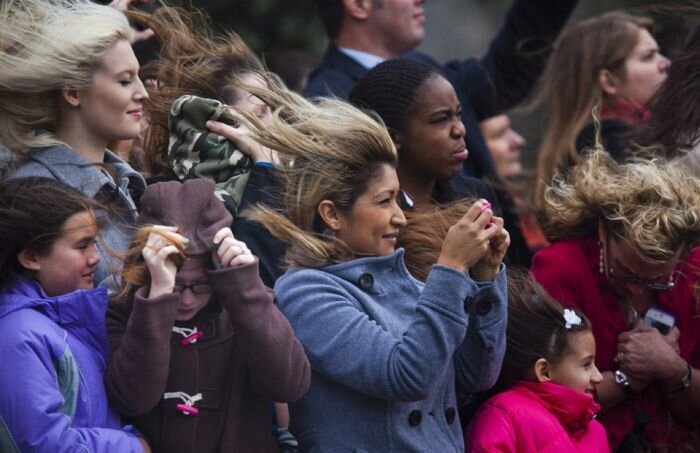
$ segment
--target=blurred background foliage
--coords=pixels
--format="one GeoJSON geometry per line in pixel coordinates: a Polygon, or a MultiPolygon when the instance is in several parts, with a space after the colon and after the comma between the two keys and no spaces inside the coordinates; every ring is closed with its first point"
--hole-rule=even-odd
{"type": "Polygon", "coordinates": [[[216,29],[221,30],[234,30],[242,36],[251,48],[260,53],[300,50],[317,54],[321,54],[326,44],[324,29],[317,15],[314,0],[194,0],[187,2],[177,2],[166,0],[166,4],[192,5],[208,12],[216,29]]]}

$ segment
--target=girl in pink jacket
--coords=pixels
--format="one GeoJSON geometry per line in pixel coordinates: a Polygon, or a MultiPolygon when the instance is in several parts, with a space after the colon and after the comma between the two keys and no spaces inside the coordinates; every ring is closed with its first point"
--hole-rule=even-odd
{"type": "Polygon", "coordinates": [[[594,364],[596,346],[589,322],[583,314],[574,309],[563,308],[546,294],[538,285],[527,278],[509,276],[509,305],[506,354],[497,388],[508,389],[492,397],[481,406],[465,432],[466,452],[608,452],[609,448],[604,429],[594,418],[600,406],[594,399],[596,385],[602,381],[602,376],[594,364]]]}

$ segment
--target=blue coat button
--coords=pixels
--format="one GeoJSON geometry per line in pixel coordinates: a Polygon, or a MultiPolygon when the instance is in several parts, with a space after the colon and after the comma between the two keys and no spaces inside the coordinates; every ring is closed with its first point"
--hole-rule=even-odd
{"type": "Polygon", "coordinates": [[[482,316],[487,314],[491,311],[493,303],[490,300],[486,299],[482,299],[477,302],[476,307],[476,312],[477,314],[482,316]]]}
{"type": "Polygon", "coordinates": [[[449,408],[445,410],[445,416],[447,423],[451,425],[455,420],[456,416],[456,412],[455,408],[451,407],[449,407],[449,408]]]}
{"type": "Polygon", "coordinates": [[[414,427],[420,424],[422,417],[422,413],[418,410],[413,410],[409,415],[408,421],[410,426],[414,427]]]}
{"type": "Polygon", "coordinates": [[[364,273],[359,277],[358,282],[360,287],[364,290],[368,290],[372,288],[374,284],[374,280],[373,276],[369,273],[364,273]]]}

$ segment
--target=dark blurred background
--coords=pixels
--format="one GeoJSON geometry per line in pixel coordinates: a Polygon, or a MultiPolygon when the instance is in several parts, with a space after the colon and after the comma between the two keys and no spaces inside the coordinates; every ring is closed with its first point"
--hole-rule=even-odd
{"type": "MultiPolygon", "coordinates": [[[[317,17],[314,0],[191,0],[190,4],[208,11],[218,28],[231,28],[243,36],[251,47],[259,52],[290,50],[303,50],[320,54],[326,44],[322,27],[317,17]]],[[[422,48],[440,57],[461,56],[465,50],[471,54],[480,54],[497,28],[511,0],[428,0],[425,5],[427,17],[427,38],[422,48]]],[[[618,8],[639,9],[655,3],[668,5],[668,2],[637,0],[582,0],[576,12],[576,17],[585,17],[618,8]]]]}
{"type": "MultiPolygon", "coordinates": [[[[185,1],[165,0],[167,4],[189,4],[207,11],[212,19],[213,27],[218,30],[232,29],[241,35],[252,48],[265,58],[273,71],[276,59],[290,51],[300,52],[315,65],[314,59],[320,57],[327,43],[323,28],[317,16],[314,0],[189,0],[185,1]]],[[[428,0],[425,5],[426,13],[426,38],[420,49],[441,60],[482,55],[498,29],[512,0],[428,0]]],[[[658,6],[673,10],[673,4],[687,4],[695,0],[681,0],[677,2],[636,0],[581,0],[575,12],[574,19],[583,18],[617,9],[653,17],[659,30],[672,33],[680,17],[660,12],[658,6]]],[[[525,167],[532,168],[542,123],[539,111],[521,108],[511,113],[514,127],[529,141],[524,153],[525,167]]]]}

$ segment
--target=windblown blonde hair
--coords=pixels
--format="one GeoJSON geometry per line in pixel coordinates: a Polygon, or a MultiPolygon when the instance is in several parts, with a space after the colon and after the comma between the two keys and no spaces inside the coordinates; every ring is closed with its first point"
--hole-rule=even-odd
{"type": "Polygon", "coordinates": [[[343,242],[323,232],[327,227],[318,215],[317,208],[321,201],[330,199],[341,213],[349,214],[359,196],[365,192],[371,180],[380,174],[382,164],[396,165],[397,155],[394,145],[383,124],[378,118],[373,118],[345,102],[333,99],[324,99],[315,104],[284,88],[268,75],[261,73],[270,90],[241,85],[241,88],[259,97],[273,109],[272,127],[266,127],[253,114],[242,112],[243,120],[251,129],[255,138],[262,144],[279,152],[282,163],[280,172],[283,179],[282,212],[260,205],[247,215],[261,223],[275,236],[290,245],[287,255],[287,262],[290,266],[315,268],[352,259],[355,254],[343,242]]]}
{"type": "Polygon", "coordinates": [[[638,43],[640,29],[653,30],[653,24],[650,19],[617,12],[612,12],[575,23],[566,29],[557,42],[541,80],[536,102],[544,104],[546,119],[546,127],[538,155],[538,178],[534,197],[535,207],[542,209],[544,188],[549,184],[555,172],[566,169],[580,161],[580,153],[576,146],[577,138],[586,125],[591,122],[591,112],[595,106],[602,106],[604,94],[598,81],[600,70],[607,69],[617,76],[624,78],[624,62],[638,43]]]}
{"type": "Polygon", "coordinates": [[[681,163],[659,159],[638,160],[618,165],[600,146],[583,158],[578,166],[571,168],[567,179],[559,173],[544,193],[546,219],[543,228],[550,242],[565,238],[590,236],[597,232],[598,222],[602,222],[608,231],[628,241],[641,256],[651,262],[659,263],[669,261],[679,251],[685,254],[700,243],[700,180],[688,174],[681,163]]]}
{"type": "Polygon", "coordinates": [[[169,139],[168,119],[172,103],[181,96],[186,94],[215,99],[227,104],[234,104],[240,94],[234,84],[237,77],[247,73],[261,71],[264,67],[255,54],[236,33],[230,32],[216,39],[212,34],[208,18],[201,10],[170,7],[160,7],[152,14],[137,12],[128,12],[129,17],[153,30],[160,43],[160,54],[158,60],[149,64],[148,70],[152,72],[158,82],[158,88],[149,89],[150,99],[145,102],[145,111],[150,124],[145,137],[144,150],[147,163],[152,173],[158,175],[172,175],[171,166],[167,159],[169,139]]]}
{"type": "Polygon", "coordinates": [[[93,74],[105,52],[120,40],[128,40],[131,35],[131,30],[125,15],[113,8],[99,5],[87,0],[4,0],[0,5],[0,90],[0,143],[18,153],[25,152],[28,148],[54,145],[61,143],[54,134],[59,117],[58,102],[59,91],[66,86],[80,90],[89,87],[93,74]]]}

